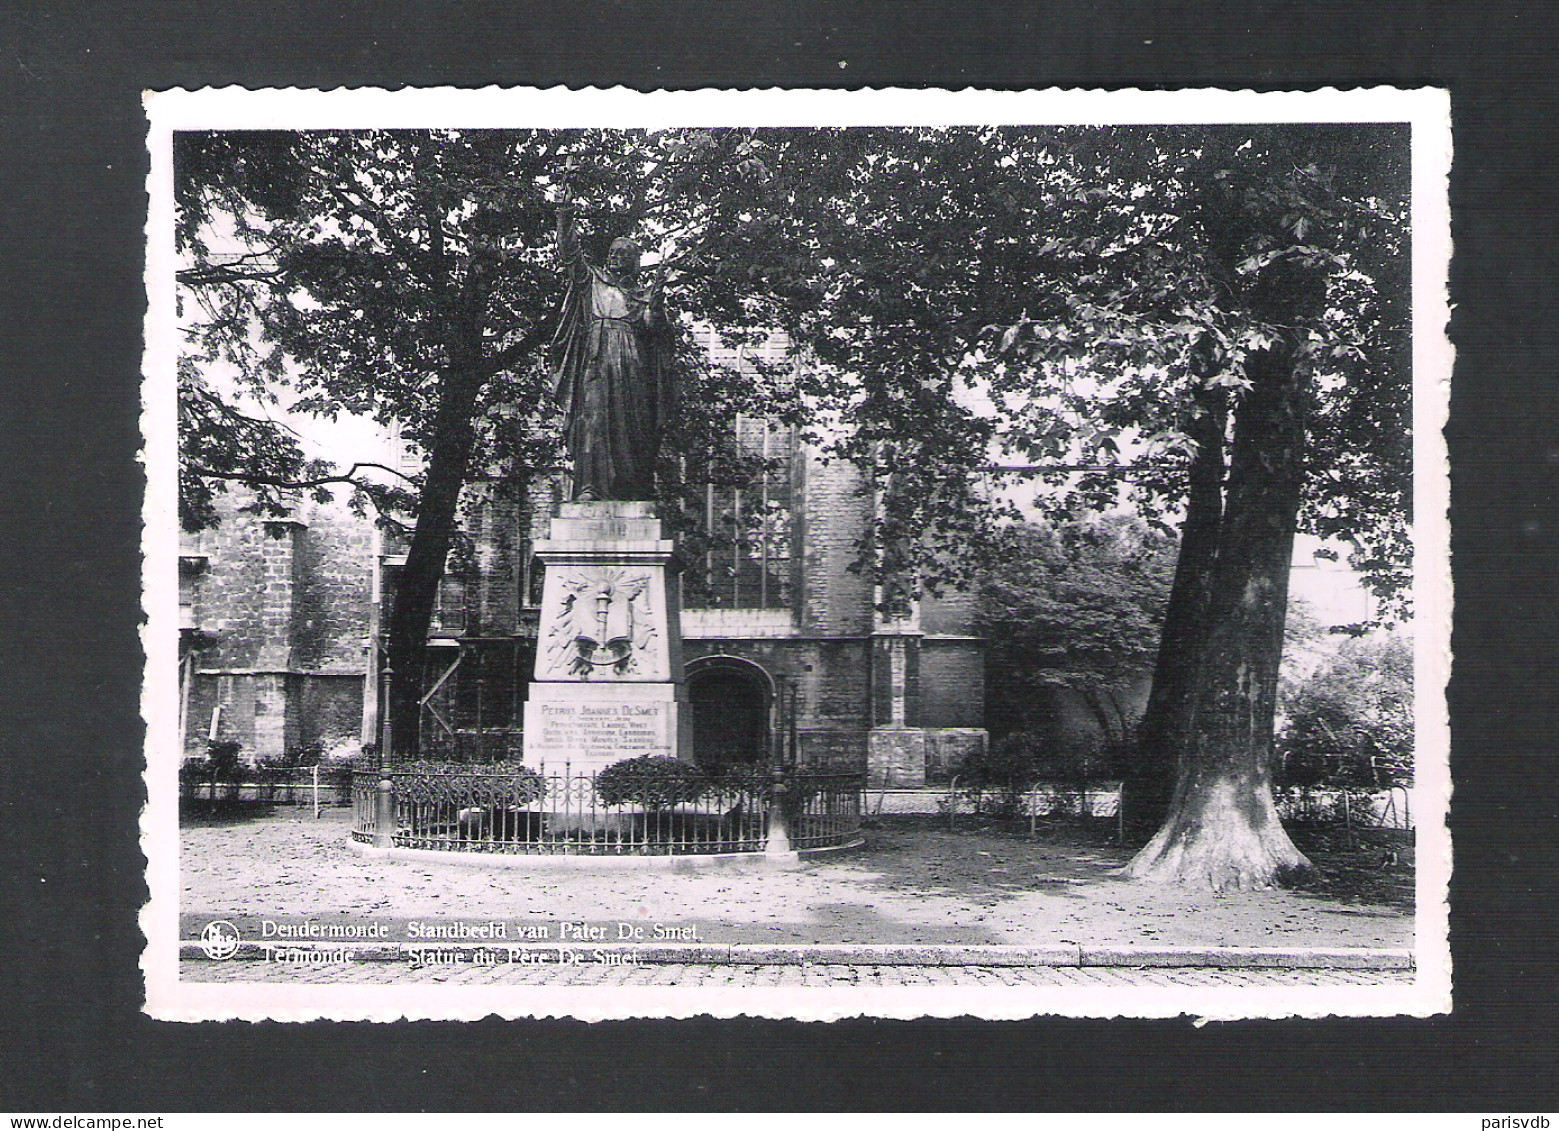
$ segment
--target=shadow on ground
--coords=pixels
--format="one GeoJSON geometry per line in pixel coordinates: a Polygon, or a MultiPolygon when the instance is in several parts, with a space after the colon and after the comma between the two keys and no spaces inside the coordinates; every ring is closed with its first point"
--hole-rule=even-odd
{"type": "Polygon", "coordinates": [[[1102,832],[1087,827],[1045,828],[1031,838],[1027,825],[964,817],[951,831],[945,823],[910,817],[876,819],[863,831],[866,841],[859,862],[880,874],[874,883],[886,890],[953,896],[989,904],[1019,893],[1038,891],[1079,899],[1087,898],[1081,887],[1118,882],[1110,873],[1130,858],[1129,852],[1102,840],[1102,832]]]}
{"type": "MultiPolygon", "coordinates": [[[[1413,834],[1410,830],[1376,829],[1344,829],[1326,826],[1295,826],[1289,830],[1296,844],[1315,865],[1318,873],[1288,887],[1297,895],[1350,904],[1371,904],[1411,914],[1416,898],[1413,834]]],[[[1354,914],[1371,914],[1363,910],[1354,914]]]]}
{"type": "MultiPolygon", "coordinates": [[[[882,873],[877,882],[886,889],[944,893],[993,903],[1012,893],[1039,891],[1087,899],[1086,887],[1103,884],[1130,885],[1113,872],[1130,861],[1138,846],[1118,844],[1113,821],[1041,821],[1032,835],[1027,823],[963,817],[952,830],[943,822],[910,817],[886,817],[867,822],[863,860],[882,873]]],[[[1411,913],[1416,902],[1412,831],[1381,829],[1344,830],[1325,826],[1299,826],[1291,830],[1296,843],[1316,865],[1316,873],[1285,888],[1293,894],[1315,900],[1368,905],[1411,913]]],[[[1361,909],[1350,913],[1361,915],[1379,913],[1361,909]]]]}
{"type": "Polygon", "coordinates": [[[291,803],[225,799],[183,798],[179,804],[179,819],[181,827],[220,827],[250,824],[276,817],[302,814],[304,808],[291,803]]]}

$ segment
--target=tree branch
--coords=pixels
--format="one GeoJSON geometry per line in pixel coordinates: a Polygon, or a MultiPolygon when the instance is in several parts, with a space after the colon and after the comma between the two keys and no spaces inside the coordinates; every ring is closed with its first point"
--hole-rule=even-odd
{"type": "Polygon", "coordinates": [[[350,214],[357,216],[370,225],[379,238],[385,242],[391,250],[400,254],[406,261],[408,267],[428,266],[429,252],[404,237],[394,226],[381,223],[381,216],[370,210],[369,202],[360,196],[357,200],[339,185],[327,178],[323,183],[324,190],[346,208],[350,214]]]}
{"type": "Polygon", "coordinates": [[[238,270],[232,265],[208,265],[201,267],[187,268],[176,272],[176,282],[191,287],[203,287],[217,285],[233,285],[249,282],[274,282],[283,276],[279,268],[267,271],[253,270],[238,270]]]}
{"type": "Polygon", "coordinates": [[[537,348],[546,340],[549,327],[544,323],[538,323],[517,342],[490,355],[483,363],[483,369],[489,374],[501,372],[509,368],[537,348]]]}
{"type": "Polygon", "coordinates": [[[410,484],[416,486],[416,479],[396,469],[374,462],[354,462],[346,472],[307,479],[295,479],[252,472],[238,471],[226,472],[185,461],[183,466],[186,471],[201,476],[216,479],[269,486],[287,490],[305,490],[332,484],[350,484],[354,486],[382,486],[355,478],[359,469],[377,469],[396,476],[410,484]]]}

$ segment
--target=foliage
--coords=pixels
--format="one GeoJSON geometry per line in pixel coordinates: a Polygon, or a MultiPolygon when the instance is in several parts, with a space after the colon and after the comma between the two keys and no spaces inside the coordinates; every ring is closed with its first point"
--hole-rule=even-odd
{"type": "Polygon", "coordinates": [[[1038,760],[1043,742],[1028,732],[1018,732],[972,752],[962,761],[957,774],[958,792],[974,799],[976,808],[1002,818],[1015,818],[1024,812],[1024,797],[1040,778],[1038,760]]]}
{"type": "MultiPolygon", "coordinates": [[[[1018,817],[1027,813],[1026,796],[1039,784],[1079,794],[1090,784],[1116,773],[1124,747],[1097,740],[1082,742],[1057,742],[1036,731],[1017,731],[998,740],[984,750],[970,753],[959,768],[957,782],[959,793],[972,798],[977,808],[1003,818],[1018,817]]],[[[1073,798],[1073,809],[1080,811],[1080,796],[1073,798]]]]}
{"type": "Polygon", "coordinates": [[[596,790],[602,802],[609,805],[638,804],[652,810],[668,809],[678,804],[696,800],[709,786],[709,779],[698,767],[671,757],[648,755],[616,762],[599,771],[595,777],[596,790]]]}
{"type": "MultiPolygon", "coordinates": [[[[430,455],[450,445],[450,421],[439,418],[440,397],[463,367],[471,369],[472,468],[551,467],[557,462],[556,413],[548,397],[542,349],[552,330],[562,286],[553,258],[554,201],[565,178],[584,203],[585,238],[597,258],[614,236],[645,226],[665,236],[658,263],[672,268],[676,240],[709,219],[698,170],[723,163],[736,139],[699,132],[700,145],[626,131],[395,131],[188,133],[177,138],[180,273],[187,309],[186,375],[225,365],[261,404],[277,403],[279,389],[291,387],[290,410],[333,418],[347,413],[372,417],[430,455]]],[[[207,387],[189,385],[186,448],[225,447],[253,484],[266,489],[266,468],[297,480],[314,470],[283,434],[259,435],[260,423],[224,415],[207,387]]],[[[765,384],[699,364],[697,351],[688,348],[685,397],[695,418],[679,422],[677,452],[707,453],[693,438],[729,403],[736,412],[772,409],[765,384]]],[[[706,272],[686,275],[673,290],[680,309],[705,319],[749,326],[740,289],[706,272]]],[[[348,476],[358,488],[416,514],[416,494],[389,495],[358,467],[348,476]]],[[[225,470],[188,457],[207,472],[218,489],[225,470]]],[[[414,492],[426,486],[419,474],[410,480],[414,492]]]]}
{"type": "Polygon", "coordinates": [[[1373,789],[1412,783],[1414,755],[1413,662],[1411,642],[1399,633],[1343,641],[1334,658],[1295,688],[1286,705],[1287,719],[1277,738],[1282,763],[1280,781],[1286,785],[1373,789]]]}
{"type": "Polygon", "coordinates": [[[215,741],[208,743],[206,753],[208,771],[215,780],[227,782],[235,782],[239,780],[245,768],[241,758],[242,744],[237,741],[215,741]]]}
{"type": "Polygon", "coordinates": [[[193,358],[185,355],[178,360],[178,420],[181,454],[179,469],[179,511],[181,527],[193,533],[218,523],[217,497],[230,481],[241,481],[250,487],[255,499],[243,508],[246,512],[279,519],[288,515],[291,498],[287,485],[319,480],[310,495],[320,501],[328,497],[324,481],[330,478],[329,468],[319,461],[307,459],[297,440],[270,420],[245,413],[221,396],[202,376],[193,358]]]}
{"type": "Polygon", "coordinates": [[[1016,730],[1036,725],[1037,692],[1044,687],[1066,687],[1078,692],[1096,713],[1104,733],[1118,740],[1128,736],[1133,722],[1119,705],[1124,691],[1151,671],[1174,562],[1174,542],[1138,520],[1118,515],[1054,526],[1030,523],[1012,526],[1001,533],[997,553],[983,570],[975,628],[987,641],[986,681],[993,729],[1016,730]]]}
{"type": "Polygon", "coordinates": [[[260,759],[259,766],[290,770],[301,767],[307,768],[320,763],[325,754],[324,744],[317,740],[302,744],[286,751],[278,757],[260,759]]]}
{"type": "MultiPolygon", "coordinates": [[[[746,762],[727,762],[707,773],[711,782],[720,788],[765,793],[775,781],[775,768],[766,763],[746,762]]],[[[780,777],[793,776],[793,771],[783,770],[780,777]]]]}
{"type": "Polygon", "coordinates": [[[209,791],[208,795],[213,804],[217,799],[218,785],[222,785],[222,795],[229,800],[236,799],[242,782],[251,769],[241,759],[242,743],[235,741],[207,742],[205,757],[183,759],[179,767],[178,778],[181,794],[192,797],[202,786],[209,791]]]}
{"type": "Polygon", "coordinates": [[[769,801],[778,800],[787,816],[793,820],[805,812],[808,804],[822,792],[823,786],[816,777],[800,767],[785,766],[778,769],[766,763],[727,763],[708,775],[713,789],[746,794],[769,801]]]}
{"type": "Polygon", "coordinates": [[[516,763],[475,764],[419,760],[395,767],[395,772],[425,779],[456,778],[463,786],[502,795],[508,805],[526,805],[541,799],[546,791],[546,781],[535,769],[516,763]]]}
{"type": "Polygon", "coordinates": [[[1406,152],[1398,126],[778,130],[752,132],[743,143],[743,169],[718,208],[733,222],[709,226],[700,262],[766,283],[767,313],[803,347],[816,367],[802,382],[811,402],[848,426],[836,449],[871,470],[883,510],[871,549],[879,575],[919,568],[928,582],[964,579],[984,551],[994,515],[972,487],[994,441],[1054,471],[1046,502],[1056,517],[1115,504],[1123,484],[1148,516],[1174,522],[1197,418],[1215,402],[1237,403],[1251,380],[1247,365],[1283,336],[1298,334],[1313,404],[1303,526],[1319,535],[1355,539],[1354,561],[1389,599],[1402,599],[1407,572],[1406,497],[1411,463],[1407,343],[1406,152]],[[1324,276],[1327,301],[1297,321],[1283,307],[1295,276],[1324,276]]]}
{"type": "Polygon", "coordinates": [[[755,174],[739,197],[739,223],[713,229],[702,250],[706,261],[754,273],[767,283],[769,315],[791,337],[808,363],[799,385],[829,451],[863,468],[878,512],[857,564],[883,583],[884,604],[895,613],[920,589],[967,584],[990,542],[1000,510],[981,486],[995,423],[966,403],[961,363],[978,341],[981,327],[1009,305],[1016,315],[1032,258],[1021,235],[1029,213],[1017,203],[1043,171],[1004,167],[1003,161],[1029,144],[1023,131],[884,129],[756,130],[747,142],[755,174]]]}
{"type": "MultiPolygon", "coordinates": [[[[1355,563],[1387,597],[1405,595],[1410,448],[1405,146],[1397,126],[581,131],[443,131],[181,134],[176,144],[179,220],[192,376],[227,364],[261,402],[290,380],[294,409],[394,421],[430,458],[410,484],[302,466],[302,453],[211,410],[187,426],[193,447],[236,450],[229,463],[201,464],[211,486],[245,466],[264,495],[348,478],[380,512],[415,517],[389,649],[395,670],[415,670],[439,575],[455,539],[457,498],[475,468],[504,467],[515,481],[552,464],[557,432],[539,356],[553,318],[559,283],[549,261],[553,202],[564,179],[588,206],[584,218],[596,253],[629,228],[649,235],[669,273],[667,301],[737,343],[783,329],[806,364],[798,373],[691,373],[666,485],[680,497],[679,473],[712,478],[732,471],[727,410],[819,419],[810,435],[865,469],[879,510],[860,553],[894,612],[919,588],[969,582],[996,537],[998,511],[979,484],[996,445],[1055,470],[1044,502],[1056,519],[1117,503],[1124,487],[1149,520],[1173,525],[1184,497],[1184,467],[1208,418],[1238,430],[1264,364],[1300,376],[1308,426],[1299,526],[1356,543],[1355,563]]],[[[397,746],[414,734],[416,686],[397,680],[389,718],[397,746]]]]}
{"type": "Polygon", "coordinates": [[[183,792],[189,792],[199,785],[208,784],[212,779],[208,762],[201,758],[186,758],[181,762],[178,772],[178,781],[183,792]]]}
{"type": "Polygon", "coordinates": [[[996,787],[1025,790],[1039,780],[1038,758],[1043,747],[1042,739],[1028,732],[1017,732],[989,745],[973,750],[964,759],[957,770],[960,784],[976,787],[996,787]]]}
{"type": "MultiPolygon", "coordinates": [[[[1259,310],[1265,282],[1296,261],[1325,269],[1334,292],[1323,317],[1308,328],[1318,406],[1307,528],[1362,539],[1359,560],[1378,579],[1401,569],[1401,516],[1410,446],[1404,368],[1404,189],[1386,127],[1124,128],[507,131],[180,134],[178,237],[190,261],[180,280],[208,316],[191,321],[191,360],[232,362],[261,399],[295,379],[303,411],[364,413],[399,424],[426,451],[438,444],[434,392],[452,360],[451,310],[474,322],[486,386],[476,406],[486,453],[529,436],[528,465],[551,463],[553,436],[537,362],[558,292],[549,256],[553,197],[565,178],[584,202],[595,251],[631,227],[658,239],[672,304],[740,343],[782,328],[811,362],[793,390],[845,428],[836,449],[872,469],[885,506],[871,549],[884,572],[917,567],[931,580],[959,577],[974,562],[969,539],[991,533],[973,481],[995,434],[1040,462],[1113,463],[1132,436],[1148,446],[1132,490],[1157,513],[1174,507],[1177,458],[1186,451],[1192,352],[1212,353],[1224,364],[1206,382],[1237,396],[1245,362],[1277,329],[1259,310]],[[999,423],[960,405],[959,388],[971,376],[987,387],[1008,419],[999,423]],[[209,232],[218,218],[232,248],[223,253],[209,232]]],[[[1069,507],[1113,496],[1118,477],[1061,471],[1069,507]]],[[[693,405],[725,404],[753,382],[703,373],[693,405]]],[[[297,451],[263,451],[238,427],[230,436],[252,462],[303,471],[297,451]]],[[[689,415],[686,432],[721,432],[704,412],[689,415]]],[[[711,437],[682,434],[675,450],[707,451],[711,437]]]]}
{"type": "MultiPolygon", "coordinates": [[[[550,398],[543,349],[554,326],[561,287],[553,256],[554,203],[564,179],[588,205],[583,217],[596,258],[615,235],[646,225],[663,238],[660,265],[670,269],[677,236],[708,222],[719,195],[705,191],[703,170],[738,171],[735,133],[672,136],[623,131],[369,131],[180,133],[175,140],[177,231],[186,343],[180,366],[183,522],[193,529],[214,520],[213,496],[233,480],[250,486],[263,513],[284,514],[298,493],[351,485],[353,505],[411,532],[394,610],[387,626],[392,669],[417,671],[440,577],[457,542],[462,493],[475,474],[491,474],[493,492],[522,492],[530,476],[556,467],[558,413],[550,398]],[[395,428],[427,461],[415,474],[365,461],[343,469],[321,467],[266,414],[274,406],[331,419],[355,414],[395,428]],[[214,391],[214,373],[229,373],[253,412],[214,391]]],[[[732,452],[730,421],[737,413],[784,416],[796,398],[782,382],[733,377],[686,347],[682,403],[691,407],[668,428],[681,455],[663,479],[671,498],[681,494],[680,474],[719,475],[732,452]]],[[[751,280],[739,270],[723,279],[689,272],[672,297],[710,322],[751,324],[751,280]]],[[[417,686],[402,679],[393,684],[389,715],[397,756],[415,747],[417,686]]]]}
{"type": "Polygon", "coordinates": [[[1132,747],[1129,740],[1098,735],[1086,735],[1077,739],[1046,744],[1036,759],[1036,768],[1041,780],[1062,785],[1078,785],[1120,776],[1130,756],[1132,747]]]}
{"type": "MultiPolygon", "coordinates": [[[[1274,715],[1293,536],[1298,529],[1355,541],[1354,563],[1394,613],[1405,610],[1411,561],[1407,500],[1411,482],[1406,139],[1401,127],[1282,127],[1081,131],[1057,149],[1058,268],[1034,286],[1037,314],[994,326],[986,371],[995,398],[1018,416],[1008,436],[1036,460],[1134,466],[1128,489],[1145,514],[1169,521],[1182,512],[1182,545],[1137,760],[1144,819],[1168,819],[1129,866],[1135,878],[1264,888],[1282,868],[1306,866],[1276,819],[1270,785],[1274,715]],[[1178,766],[1179,789],[1165,788],[1178,766]]],[[[1061,505],[1100,505],[1121,493],[1115,475],[1091,472],[1057,485],[1061,505]]]]}
{"type": "MultiPolygon", "coordinates": [[[[1397,612],[1404,607],[1410,568],[1407,503],[1411,480],[1406,148],[1397,127],[1277,126],[1062,131],[1049,151],[1055,174],[1041,208],[1054,232],[1029,300],[1034,314],[994,327],[981,368],[1013,422],[1006,436],[1036,460],[1108,467],[1135,451],[1128,489],[1146,514],[1173,516],[1183,500],[1183,467],[1196,448],[1195,421],[1224,406],[1237,417],[1258,363],[1279,341],[1293,341],[1305,382],[1309,428],[1300,530],[1356,543],[1352,563],[1397,612]],[[1320,302],[1295,305],[1296,285],[1324,289],[1320,302]]],[[[1105,470],[1056,478],[1064,506],[1095,505],[1116,498],[1122,480],[1105,470]]]]}

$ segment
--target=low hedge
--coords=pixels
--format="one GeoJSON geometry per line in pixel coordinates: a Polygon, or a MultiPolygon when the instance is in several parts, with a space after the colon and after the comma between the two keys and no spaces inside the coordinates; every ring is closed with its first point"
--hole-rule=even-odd
{"type": "Polygon", "coordinates": [[[706,774],[696,766],[668,756],[649,755],[629,759],[615,763],[598,772],[595,779],[596,791],[602,801],[608,805],[640,804],[649,809],[667,809],[677,804],[694,801],[710,787],[710,781],[706,774]]]}
{"type": "Polygon", "coordinates": [[[535,769],[516,763],[468,763],[417,761],[394,766],[391,772],[419,777],[431,783],[447,778],[467,787],[488,790],[503,794],[507,804],[526,805],[539,800],[546,792],[546,781],[535,769]]]}

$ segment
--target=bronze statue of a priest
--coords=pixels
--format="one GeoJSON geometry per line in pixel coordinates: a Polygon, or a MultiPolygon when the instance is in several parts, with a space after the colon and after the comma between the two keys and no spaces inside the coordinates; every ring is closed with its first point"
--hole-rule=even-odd
{"type": "Polygon", "coordinates": [[[640,280],[640,248],[628,237],[613,241],[603,267],[590,263],[579,243],[573,201],[566,199],[557,208],[558,255],[568,281],[563,310],[550,350],[554,397],[565,411],[567,445],[573,464],[573,495],[576,500],[648,500],[654,498],[654,475],[662,427],[671,402],[673,330],[666,320],[659,277],[646,284],[640,280]]]}

